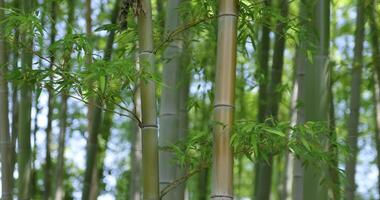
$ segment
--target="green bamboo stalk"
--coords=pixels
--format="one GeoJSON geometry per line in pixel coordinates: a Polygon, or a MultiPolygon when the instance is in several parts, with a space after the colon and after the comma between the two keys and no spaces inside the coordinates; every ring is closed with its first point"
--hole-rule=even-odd
{"type": "Polygon", "coordinates": [[[332,160],[333,164],[329,169],[329,177],[331,177],[331,180],[332,186],[328,188],[329,190],[329,198],[332,199],[341,199],[340,184],[340,180],[338,168],[339,166],[339,154],[337,145],[337,133],[336,129],[335,112],[334,102],[333,85],[332,75],[333,71],[331,66],[330,70],[331,68],[330,77],[331,75],[329,94],[330,98],[329,119],[329,130],[331,131],[330,135],[329,152],[333,152],[333,156],[332,160]]]}
{"type": "MultiPolygon", "coordinates": [[[[18,184],[18,199],[31,199],[31,176],[32,170],[31,165],[32,161],[31,136],[31,122],[32,92],[32,88],[31,84],[26,81],[21,84],[20,93],[20,97],[18,127],[18,156],[17,156],[19,176],[18,184]]],[[[23,47],[22,52],[21,65],[23,73],[27,73],[27,71],[31,69],[33,56],[31,52],[27,49],[23,47]]],[[[20,33],[21,41],[22,40],[27,48],[31,48],[33,45],[33,34],[24,31],[20,33]]],[[[33,6],[33,1],[27,0],[23,0],[21,4],[21,9],[27,14],[31,14],[33,6]]]]}
{"type": "Polygon", "coordinates": [[[99,143],[99,151],[97,156],[98,165],[97,163],[98,172],[96,177],[93,177],[93,191],[92,189],[93,194],[90,195],[91,197],[96,199],[103,188],[100,187],[104,177],[103,175],[104,169],[104,163],[106,156],[107,146],[109,139],[111,135],[111,130],[113,123],[113,118],[114,105],[110,103],[106,105],[106,107],[107,111],[104,111],[104,115],[100,129],[101,129],[100,133],[102,142],[101,140],[99,143]]]}
{"type": "MultiPolygon", "coordinates": [[[[259,73],[261,78],[259,79],[259,83],[258,106],[258,121],[260,122],[264,122],[266,118],[267,108],[268,89],[269,73],[269,57],[270,45],[271,41],[269,36],[271,31],[270,32],[270,28],[268,24],[264,24],[262,27],[262,32],[259,53],[259,73]]],[[[264,0],[264,3],[267,9],[272,5],[272,0],[264,0]]],[[[269,19],[265,21],[270,21],[270,16],[264,16],[269,19]]]]}
{"type": "MultiPolygon", "coordinates": [[[[92,124],[89,130],[89,137],[87,143],[87,151],[86,168],[84,180],[84,184],[82,198],[83,200],[92,199],[97,199],[99,192],[99,179],[101,174],[103,170],[103,164],[98,163],[103,163],[106,146],[108,139],[110,131],[105,129],[109,129],[112,124],[112,115],[105,113],[105,116],[103,118],[102,106],[101,108],[102,103],[99,97],[95,97],[95,101],[97,106],[92,108],[92,118],[90,124],[92,124]],[[106,142],[104,147],[99,146],[98,135],[100,134],[101,130],[105,130],[105,136],[103,135],[106,142]],[[99,124],[103,121],[102,125],[99,124]]],[[[115,38],[115,30],[111,30],[108,36],[106,46],[104,51],[103,60],[107,61],[111,60],[113,45],[115,38]]],[[[111,16],[111,23],[116,24],[119,11],[119,7],[120,1],[118,0],[115,3],[111,16]]]]}
{"type": "Polygon", "coordinates": [[[38,150],[37,143],[37,132],[39,128],[38,125],[37,119],[40,112],[40,108],[38,105],[38,98],[35,94],[33,98],[34,104],[35,114],[33,120],[34,128],[33,126],[32,136],[33,140],[32,157],[32,174],[31,181],[32,185],[31,194],[32,198],[38,198],[37,183],[38,178],[37,175],[36,163],[38,150]]]}
{"type": "MultiPolygon", "coordinates": [[[[312,37],[311,44],[308,44],[308,50],[311,50],[312,60],[309,60],[305,68],[304,89],[304,95],[302,101],[304,103],[305,115],[305,121],[322,122],[328,122],[328,117],[329,113],[328,109],[329,105],[329,83],[330,77],[329,72],[330,72],[328,63],[329,61],[329,33],[330,11],[330,0],[318,0],[316,1],[304,2],[308,4],[307,9],[312,12],[307,12],[308,16],[307,20],[309,21],[308,26],[309,30],[315,33],[312,37]]],[[[313,166],[309,166],[305,168],[304,179],[304,194],[303,199],[307,199],[312,200],[327,199],[327,189],[325,185],[321,185],[321,179],[326,174],[326,170],[322,170],[317,169],[313,166]]],[[[328,137],[320,139],[322,143],[326,145],[328,137]]]]}
{"type": "MultiPolygon", "coordinates": [[[[54,104],[54,100],[53,87],[47,88],[48,92],[48,103],[47,107],[48,111],[47,118],[47,126],[45,130],[46,134],[45,153],[44,179],[44,199],[47,200],[51,199],[52,192],[51,189],[52,164],[51,157],[51,144],[52,126],[53,114],[54,104]]],[[[56,1],[52,1],[50,5],[51,7],[51,21],[50,44],[54,43],[56,39],[56,35],[57,31],[56,29],[57,11],[58,7],[56,1]]],[[[49,69],[52,70],[53,68],[53,64],[55,61],[55,52],[50,50],[50,62],[49,69]]],[[[50,76],[50,83],[52,83],[54,77],[50,76]]]]}
{"type": "MultiPolygon", "coordinates": [[[[182,48],[182,44],[181,40],[175,39],[170,42],[166,48],[164,53],[163,81],[160,110],[160,114],[159,118],[160,128],[159,146],[163,147],[171,145],[178,141],[179,121],[179,81],[180,59],[182,48]]],[[[177,166],[174,161],[176,156],[171,152],[163,149],[159,151],[159,166],[160,188],[164,188],[176,179],[176,172],[177,166]]],[[[167,4],[167,8],[165,24],[165,33],[169,33],[175,30],[179,27],[179,10],[180,0],[169,0],[167,4]]],[[[164,196],[165,200],[177,199],[179,200],[183,198],[176,196],[176,190],[174,189],[164,196]]]]}
{"type": "MultiPolygon", "coordinates": [[[[377,78],[378,74],[376,72],[374,75],[374,80],[375,82],[373,90],[373,96],[375,108],[374,112],[375,116],[375,133],[374,137],[376,145],[377,154],[376,163],[378,168],[380,169],[380,146],[380,90],[378,76],[377,78]]],[[[377,185],[378,188],[380,188],[380,181],[377,185]]],[[[378,176],[378,180],[380,179],[378,176]]]]}
{"type": "MultiPolygon", "coordinates": [[[[281,91],[278,90],[281,83],[282,73],[283,69],[285,42],[285,29],[286,25],[284,22],[278,21],[277,23],[275,39],[273,58],[273,63],[271,73],[271,77],[267,92],[267,99],[265,107],[266,107],[265,112],[266,112],[265,117],[272,117],[275,121],[277,118],[279,107],[279,103],[281,100],[281,91]]],[[[273,158],[274,157],[270,156],[267,162],[260,162],[258,166],[259,170],[257,175],[258,179],[257,192],[257,199],[264,200],[268,200],[270,196],[273,168],[273,158]]],[[[288,0],[281,0],[279,4],[279,8],[281,9],[281,13],[282,17],[286,18],[288,14],[288,0]]]]}
{"type": "MultiPolygon", "coordinates": [[[[84,175],[84,181],[82,195],[82,200],[89,200],[96,199],[97,193],[97,185],[93,182],[97,180],[98,175],[97,160],[97,155],[99,150],[98,141],[98,134],[100,130],[100,125],[102,121],[102,111],[100,107],[102,103],[99,98],[92,95],[91,94],[89,98],[88,111],[88,136],[86,148],[86,167],[84,175]]],[[[86,36],[90,38],[92,37],[92,21],[91,14],[92,16],[91,0],[86,0],[85,5],[86,15],[85,13],[86,21],[86,36]]],[[[86,64],[92,64],[92,50],[86,52],[86,64]]],[[[94,83],[88,83],[90,85],[94,83]]]]}
{"type": "MultiPolygon", "coordinates": [[[[260,45],[259,50],[259,70],[258,70],[260,77],[258,80],[259,84],[258,99],[258,113],[257,117],[259,122],[264,122],[267,116],[267,108],[268,92],[269,70],[269,60],[270,42],[271,44],[270,35],[270,29],[269,25],[271,18],[268,14],[265,14],[266,20],[269,24],[264,24],[262,27],[262,32],[260,45]]],[[[266,186],[271,185],[268,180],[272,179],[266,177],[268,173],[271,175],[271,169],[267,163],[259,162],[255,167],[255,169],[253,199],[259,199],[265,194],[269,193],[266,186]],[[264,172],[259,171],[263,168],[264,172]]],[[[272,3],[272,0],[264,0],[263,2],[266,8],[270,7],[272,3]]]]}
{"type": "MultiPolygon", "coordinates": [[[[92,10],[91,6],[92,0],[85,0],[85,10],[86,30],[86,37],[91,39],[92,37],[92,20],[91,16],[92,14],[92,10]]],[[[87,117],[88,121],[88,131],[90,134],[94,116],[94,111],[93,111],[95,107],[94,104],[95,104],[95,100],[93,96],[90,95],[89,102],[87,107],[88,107],[87,117]]],[[[91,65],[92,63],[92,49],[90,49],[86,52],[85,53],[85,64],[87,65],[91,65]]],[[[86,83],[90,85],[93,83],[86,83]]]]}
{"type": "Polygon", "coordinates": [[[208,168],[201,170],[198,175],[197,186],[197,190],[198,196],[197,200],[205,200],[209,199],[209,195],[208,184],[210,182],[209,179],[210,169],[208,168]]]}
{"type": "MultiPolygon", "coordinates": [[[[61,102],[59,116],[59,127],[58,146],[58,150],[57,163],[55,175],[55,181],[56,183],[54,196],[55,200],[61,200],[65,198],[64,180],[65,172],[65,159],[64,157],[66,145],[66,140],[67,118],[67,102],[69,93],[69,89],[64,87],[61,92],[61,102]]],[[[67,4],[69,9],[68,14],[67,27],[67,31],[66,35],[70,37],[73,33],[73,29],[72,26],[74,22],[75,4],[74,0],[67,0],[67,4]]],[[[71,65],[71,54],[73,50],[73,46],[68,47],[70,48],[64,50],[63,60],[63,71],[67,73],[70,71],[71,65]]]]}
{"type": "MultiPolygon", "coordinates": [[[[305,99],[305,77],[307,61],[307,57],[305,51],[307,44],[308,43],[302,42],[296,47],[295,63],[296,67],[296,78],[294,90],[297,91],[293,91],[296,96],[296,104],[304,103],[305,99]]],[[[293,166],[292,177],[293,181],[292,186],[291,198],[289,196],[287,197],[291,199],[298,200],[303,200],[304,192],[304,169],[302,166],[302,161],[293,154],[290,155],[293,161],[293,166]]],[[[296,106],[295,109],[296,114],[292,120],[296,124],[300,125],[305,123],[305,106],[296,106]]],[[[307,16],[307,6],[300,1],[300,8],[299,15],[300,21],[304,21],[307,16]]]]}
{"type": "MultiPolygon", "coordinates": [[[[134,122],[133,125],[133,130],[131,140],[131,150],[132,148],[131,155],[131,173],[132,175],[130,180],[131,180],[130,194],[129,199],[134,200],[140,200],[142,195],[141,192],[141,186],[142,178],[141,180],[142,171],[141,173],[142,165],[142,143],[141,130],[134,122]]],[[[135,108],[135,112],[138,117],[141,118],[141,97],[140,88],[137,88],[135,94],[134,98],[135,108]]]]}
{"type": "MultiPolygon", "coordinates": [[[[287,151],[285,155],[285,164],[284,175],[282,181],[282,190],[280,199],[283,200],[291,200],[292,198],[293,182],[293,176],[295,155],[291,152],[287,151]]],[[[297,69],[294,68],[292,71],[293,75],[292,81],[293,79],[292,91],[290,101],[290,110],[289,115],[290,121],[292,126],[296,124],[297,116],[297,102],[298,92],[297,73],[297,69]]],[[[294,65],[296,65],[296,59],[294,59],[294,65]]],[[[289,136],[292,134],[290,131],[289,136]]]]}
{"type": "MultiPolygon", "coordinates": [[[[113,116],[114,107],[113,103],[108,103],[107,101],[106,106],[107,111],[104,112],[104,116],[101,123],[100,130],[97,134],[101,133],[102,142],[99,142],[99,151],[97,157],[97,167],[98,173],[97,171],[96,177],[92,177],[92,184],[91,182],[92,187],[90,197],[90,199],[96,199],[98,196],[101,188],[99,188],[101,182],[103,177],[104,165],[104,161],[106,154],[107,146],[109,138],[111,134],[111,130],[113,123],[113,116]]],[[[110,61],[112,56],[113,48],[114,41],[116,32],[115,30],[111,30],[107,38],[106,45],[104,51],[103,60],[110,61]]],[[[119,12],[120,0],[116,0],[114,4],[113,10],[111,14],[111,24],[116,24],[119,12]]],[[[98,107],[94,109],[99,109],[98,107]]]]}
{"type": "Polygon", "coordinates": [[[357,16],[356,21],[355,42],[353,63],[352,70],[351,94],[350,103],[350,114],[349,119],[348,130],[347,143],[350,149],[350,154],[346,161],[346,168],[347,182],[345,186],[345,196],[344,194],[346,200],[354,200],[356,187],[355,180],[355,171],[357,158],[356,158],[358,150],[357,142],[358,138],[359,112],[360,107],[361,89],[360,89],[362,80],[361,80],[363,64],[363,46],[365,34],[365,0],[359,0],[357,4],[357,16]]]}
{"type": "MultiPolygon", "coordinates": [[[[11,145],[12,157],[11,155],[12,161],[11,171],[13,175],[15,167],[17,157],[16,154],[16,142],[18,134],[18,120],[19,116],[18,114],[19,106],[19,102],[18,98],[19,90],[14,80],[12,83],[12,114],[11,135],[11,145]]],[[[19,70],[18,63],[19,57],[19,52],[18,48],[19,42],[19,35],[20,37],[19,31],[17,27],[15,27],[14,30],[15,33],[13,43],[14,48],[13,51],[12,70],[15,71],[19,70]]],[[[19,9],[19,0],[14,0],[13,2],[13,6],[15,9],[19,9]]],[[[12,182],[12,188],[14,184],[14,178],[12,182]]]]}
{"type": "Polygon", "coordinates": [[[238,1],[225,0],[221,0],[219,6],[218,32],[217,57],[215,88],[214,113],[214,121],[215,121],[213,133],[214,137],[212,175],[212,194],[211,199],[222,200],[233,199],[233,158],[230,143],[231,128],[233,124],[234,102],[235,96],[236,62],[236,51],[237,47],[236,43],[237,27],[237,7],[238,1]]]}
{"type": "MultiPolygon", "coordinates": [[[[303,53],[303,49],[305,45],[304,43],[300,43],[301,46],[296,48],[296,80],[294,89],[294,93],[296,96],[296,104],[303,101],[304,97],[305,77],[305,67],[307,63],[307,59],[305,54],[303,53]]],[[[293,163],[292,170],[293,168],[292,175],[292,179],[293,181],[292,186],[291,199],[289,195],[287,199],[299,200],[303,200],[304,191],[304,170],[302,166],[302,161],[293,154],[290,154],[290,158],[292,159],[293,163]]],[[[297,124],[301,124],[305,123],[305,109],[302,105],[298,107],[295,107],[296,116],[292,120],[297,124]]],[[[301,11],[301,15],[305,12],[301,11]]]]}
{"type": "Polygon", "coordinates": [[[281,11],[281,15],[284,19],[277,21],[276,31],[275,36],[274,48],[272,62],[271,79],[269,87],[269,96],[272,97],[268,99],[269,103],[267,112],[269,116],[271,116],[276,121],[278,117],[279,107],[281,101],[281,97],[282,93],[279,89],[280,85],[281,86],[283,70],[284,60],[284,54],[286,39],[286,29],[287,23],[282,20],[287,18],[288,14],[288,10],[289,4],[288,0],[279,0],[279,4],[278,6],[281,11]]]}
{"type": "MultiPolygon", "coordinates": [[[[4,39],[2,31],[0,31],[0,135],[1,161],[1,180],[2,190],[1,199],[7,200],[11,200],[13,197],[12,184],[13,180],[12,165],[12,159],[11,140],[9,130],[9,119],[8,114],[9,110],[8,99],[8,82],[5,77],[8,69],[8,65],[6,47],[6,43],[4,39]]],[[[4,8],[4,0],[0,0],[0,8],[4,8]]],[[[4,10],[0,10],[0,18],[3,18],[4,14],[4,10]]]]}
{"type": "MultiPolygon", "coordinates": [[[[238,112],[237,110],[238,115],[237,113],[238,120],[242,120],[246,119],[246,112],[247,114],[245,107],[246,103],[245,102],[246,96],[245,85],[246,87],[245,74],[245,66],[243,65],[239,65],[239,74],[237,84],[237,93],[238,91],[237,97],[239,108],[238,112]]],[[[241,195],[240,193],[242,185],[243,176],[244,159],[243,157],[239,157],[236,164],[237,168],[237,177],[235,178],[237,183],[236,184],[236,188],[235,192],[237,195],[241,195]]]]}
{"type": "MultiPolygon", "coordinates": [[[[181,54],[181,68],[179,74],[179,80],[181,80],[179,84],[179,113],[178,134],[178,138],[180,141],[185,139],[188,134],[189,123],[188,108],[188,101],[190,85],[190,72],[188,71],[188,67],[191,62],[192,48],[191,49],[189,38],[187,33],[184,40],[184,48],[181,54]]],[[[186,183],[184,182],[175,188],[177,199],[184,199],[185,195],[186,183]]],[[[185,176],[186,167],[177,165],[177,177],[181,177],[185,176]]]]}
{"type": "MultiPolygon", "coordinates": [[[[199,102],[204,102],[200,105],[199,110],[199,112],[196,112],[196,115],[193,121],[196,122],[194,126],[195,126],[197,130],[201,131],[205,130],[209,130],[209,124],[208,120],[210,119],[212,109],[210,109],[210,107],[206,102],[207,97],[208,98],[206,93],[205,93],[200,96],[202,97],[199,102]]],[[[196,181],[196,187],[195,194],[196,192],[195,198],[198,200],[206,200],[209,198],[210,194],[209,188],[210,178],[210,168],[205,168],[200,171],[197,176],[196,181]]],[[[207,76],[209,75],[205,73],[204,71],[205,78],[206,76],[205,81],[207,81],[207,76]]],[[[214,88],[214,84],[212,84],[212,88],[214,88]]],[[[214,63],[215,64],[216,63],[212,61],[212,63],[214,63]]],[[[215,69],[210,69],[213,70],[215,69]]]]}
{"type": "MultiPolygon", "coordinates": [[[[86,153],[86,168],[84,176],[84,185],[82,195],[82,200],[87,200],[96,199],[96,191],[97,187],[94,182],[97,177],[98,170],[97,165],[97,155],[99,150],[98,141],[98,133],[100,129],[100,125],[102,117],[102,111],[99,107],[94,107],[92,111],[93,111],[91,123],[89,135],[87,142],[86,153]]],[[[94,105],[101,105],[102,103],[97,97],[94,105]]]]}
{"type": "MultiPolygon", "coordinates": [[[[372,8],[369,13],[370,33],[371,39],[372,55],[372,59],[374,64],[375,70],[375,88],[374,93],[376,109],[375,112],[376,116],[375,127],[376,128],[375,135],[375,139],[377,154],[376,161],[377,167],[380,171],[380,56],[379,41],[378,24],[376,20],[375,14],[377,13],[376,5],[377,1],[376,0],[372,0],[371,4],[369,4],[372,8]]],[[[378,176],[378,185],[377,183],[379,195],[380,193],[380,176],[378,176]]]]}
{"type": "MultiPolygon", "coordinates": [[[[141,104],[142,122],[141,126],[142,138],[143,164],[142,162],[143,172],[143,200],[159,200],[159,185],[158,152],[157,118],[156,105],[156,87],[153,80],[141,80],[141,104]]],[[[139,59],[141,70],[148,73],[154,74],[155,66],[154,62],[153,45],[152,22],[152,15],[151,0],[142,0],[141,3],[144,13],[140,13],[138,17],[139,50],[140,55],[139,59]]]]}

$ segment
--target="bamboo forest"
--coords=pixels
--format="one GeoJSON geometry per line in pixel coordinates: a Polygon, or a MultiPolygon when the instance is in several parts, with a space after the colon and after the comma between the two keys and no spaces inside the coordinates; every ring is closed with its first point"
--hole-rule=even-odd
{"type": "Polygon", "coordinates": [[[276,200],[379,200],[380,194],[380,0],[0,0],[0,191],[2,200],[276,200]]]}

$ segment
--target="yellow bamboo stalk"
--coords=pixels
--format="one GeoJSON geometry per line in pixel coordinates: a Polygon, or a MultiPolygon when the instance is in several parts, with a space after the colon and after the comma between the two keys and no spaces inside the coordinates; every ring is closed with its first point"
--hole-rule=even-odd
{"type": "Polygon", "coordinates": [[[215,124],[213,129],[214,139],[213,157],[212,178],[212,199],[223,200],[233,199],[233,160],[232,151],[230,145],[230,140],[231,130],[233,123],[234,102],[235,94],[236,64],[236,37],[237,31],[236,27],[237,23],[237,0],[221,0],[219,7],[218,32],[217,55],[216,80],[215,88],[214,117],[215,124]]]}

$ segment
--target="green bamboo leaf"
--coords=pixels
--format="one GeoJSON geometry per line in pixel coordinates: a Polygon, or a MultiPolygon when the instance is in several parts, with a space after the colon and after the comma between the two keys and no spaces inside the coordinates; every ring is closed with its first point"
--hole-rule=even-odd
{"type": "Polygon", "coordinates": [[[284,137],[286,136],[285,133],[282,132],[274,129],[264,127],[263,130],[267,132],[272,133],[279,136],[284,137]]]}
{"type": "Polygon", "coordinates": [[[106,80],[105,76],[100,76],[99,79],[99,83],[100,91],[103,92],[105,91],[106,84],[106,80]]]}

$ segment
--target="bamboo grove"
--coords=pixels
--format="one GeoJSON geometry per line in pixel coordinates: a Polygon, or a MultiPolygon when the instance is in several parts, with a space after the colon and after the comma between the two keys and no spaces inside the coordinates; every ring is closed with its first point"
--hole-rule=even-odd
{"type": "Polygon", "coordinates": [[[271,200],[366,200],[380,198],[380,20],[380,0],[108,0],[0,0],[0,137],[1,199],[33,199],[56,200],[71,199],[94,200],[128,199],[133,200],[230,200],[234,199],[271,200]]]}

